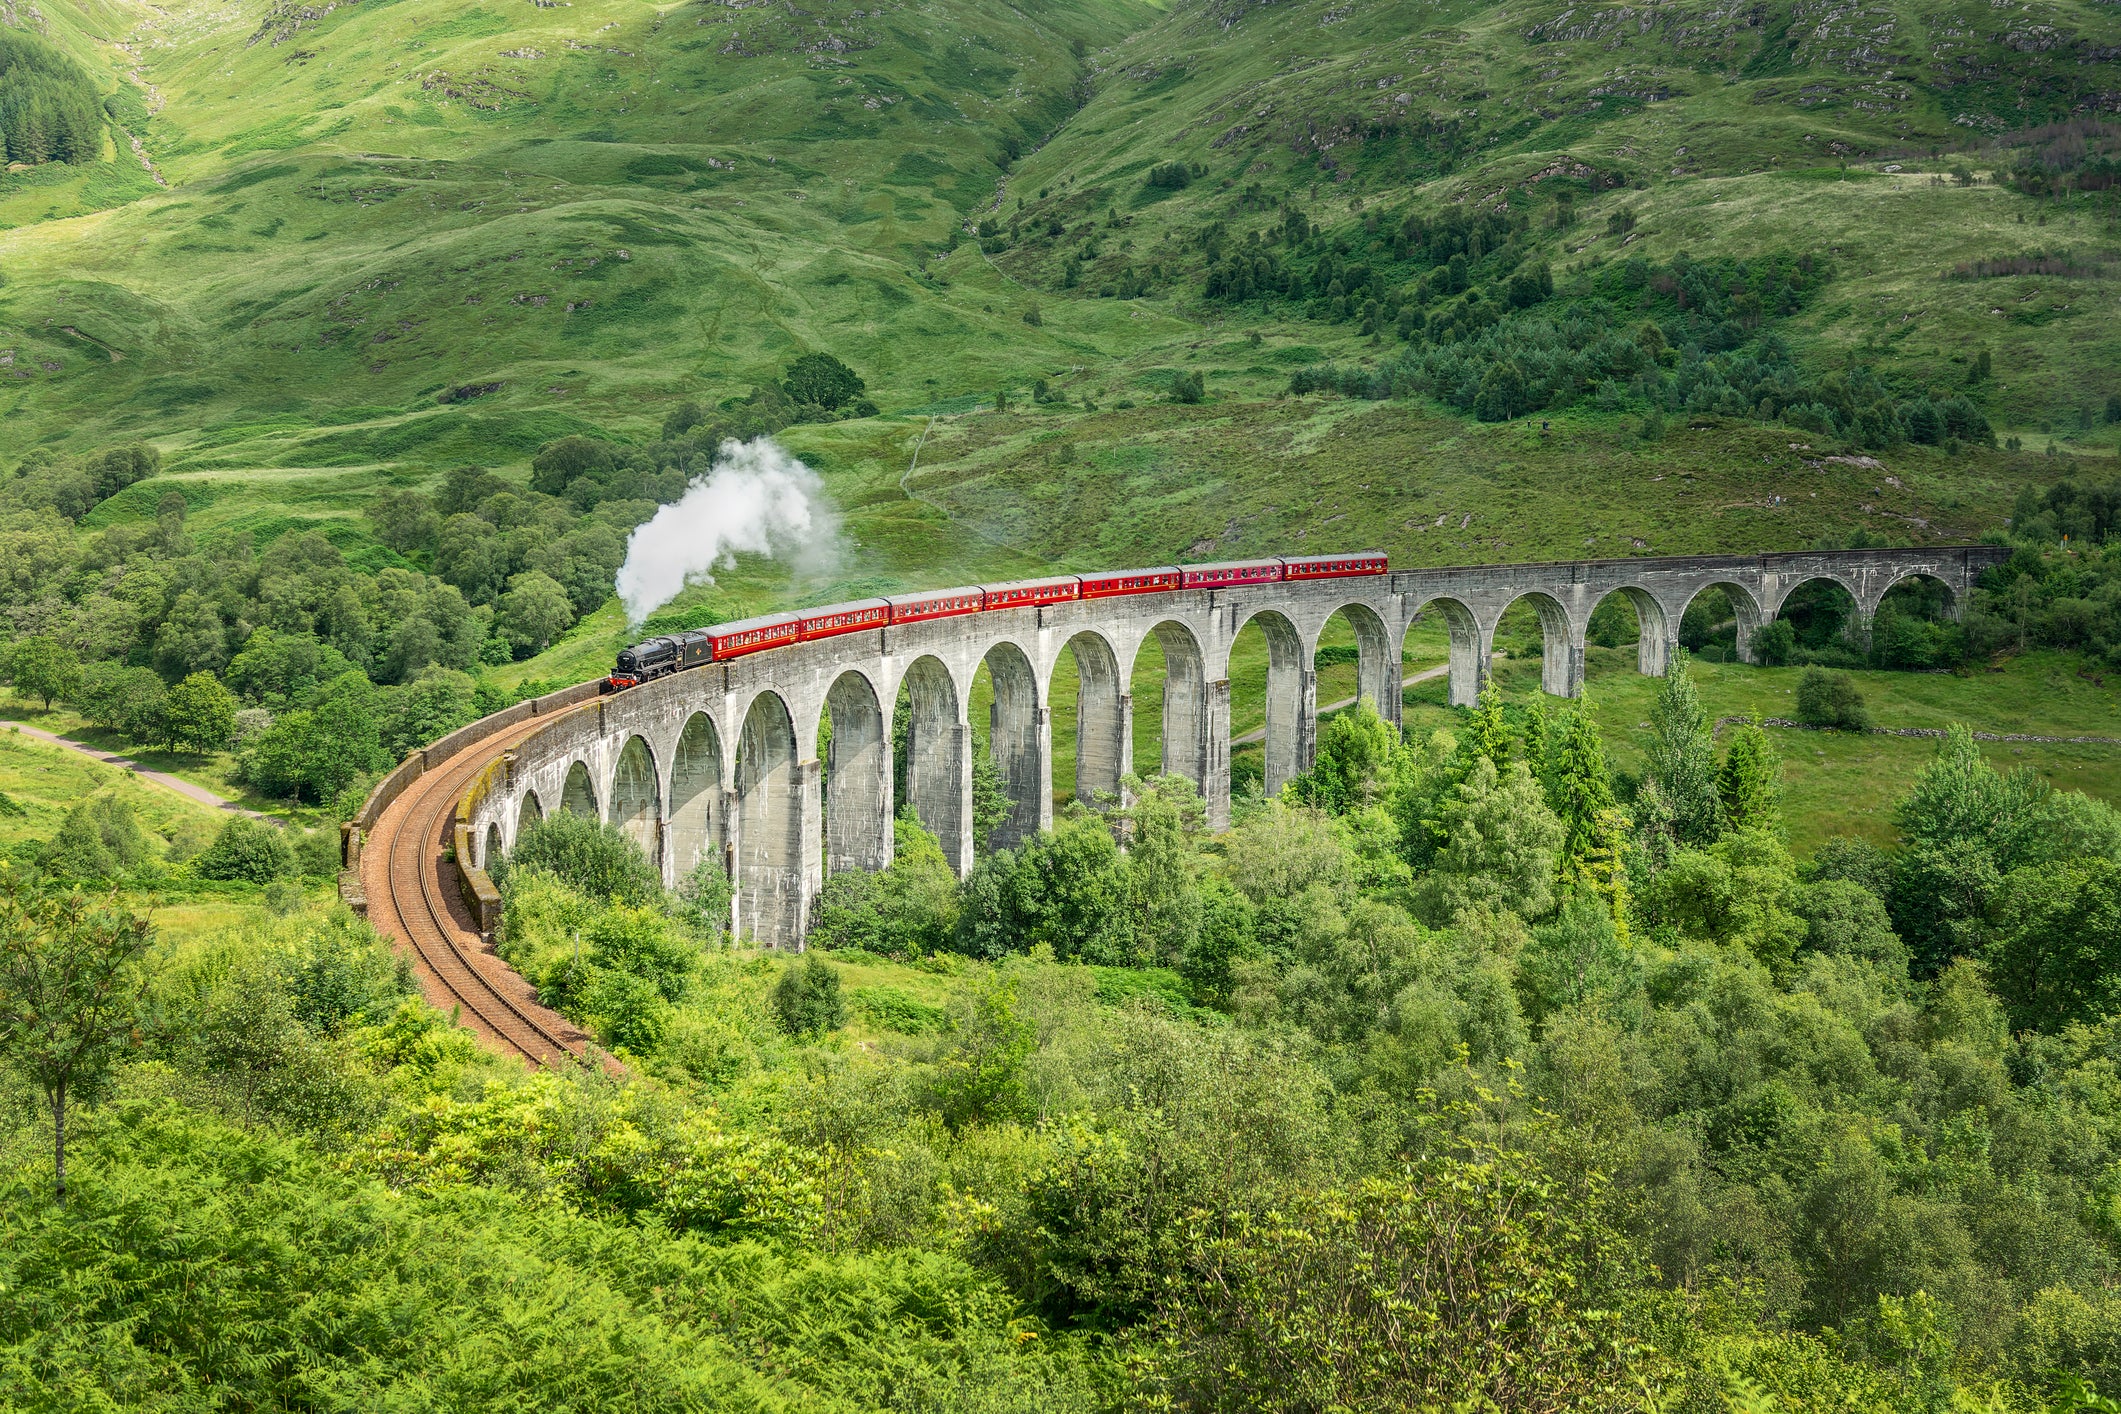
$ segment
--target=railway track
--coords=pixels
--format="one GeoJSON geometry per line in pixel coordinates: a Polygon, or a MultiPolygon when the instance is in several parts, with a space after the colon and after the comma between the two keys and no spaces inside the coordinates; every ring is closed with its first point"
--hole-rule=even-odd
{"type": "Polygon", "coordinates": [[[538,1003],[533,987],[487,948],[463,902],[453,862],[444,858],[459,796],[496,754],[548,722],[536,718],[490,736],[420,776],[377,818],[361,855],[361,870],[373,924],[410,951],[423,989],[432,1004],[453,1011],[490,1046],[537,1066],[559,1065],[578,1058],[589,1037],[559,1014],[538,1003]]]}

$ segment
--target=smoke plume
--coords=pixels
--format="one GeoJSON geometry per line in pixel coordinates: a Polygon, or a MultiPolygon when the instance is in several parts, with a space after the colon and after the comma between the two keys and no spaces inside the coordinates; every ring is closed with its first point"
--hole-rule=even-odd
{"type": "Polygon", "coordinates": [[[616,576],[616,589],[633,628],[691,583],[713,583],[713,571],[733,566],[735,554],[746,552],[792,560],[801,571],[826,569],[839,549],[837,517],[815,472],[766,436],[747,442],[724,441],[709,473],[694,479],[680,500],[662,508],[629,536],[627,558],[616,576]]]}

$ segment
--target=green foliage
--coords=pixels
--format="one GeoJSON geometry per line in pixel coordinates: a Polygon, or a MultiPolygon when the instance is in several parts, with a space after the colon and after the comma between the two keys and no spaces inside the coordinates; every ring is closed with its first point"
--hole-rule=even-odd
{"type": "Polygon", "coordinates": [[[96,90],[86,72],[52,45],[31,34],[12,30],[0,35],[0,156],[10,163],[38,164],[52,160],[78,164],[93,162],[101,157],[104,117],[96,90]]]}
{"type": "Polygon", "coordinates": [[[141,1013],[141,963],[152,938],[146,919],[132,914],[114,893],[108,900],[90,900],[77,889],[62,891],[25,880],[0,863],[0,1063],[28,1083],[42,1101],[53,1127],[53,1196],[62,1207],[68,1200],[67,1147],[70,1106],[92,1103],[107,1094],[119,1058],[136,1043],[141,1013]]]}
{"type": "Polygon", "coordinates": [[[884,871],[841,871],[828,878],[818,900],[808,945],[830,949],[858,949],[889,956],[918,957],[949,946],[958,924],[958,882],[936,840],[915,822],[901,817],[894,821],[894,859],[884,871]]]}
{"type": "Polygon", "coordinates": [[[77,653],[49,636],[37,635],[18,640],[7,655],[10,678],[19,694],[39,698],[48,711],[54,699],[69,697],[79,690],[82,679],[82,669],[77,653]]]}
{"type": "Polygon", "coordinates": [[[235,731],[238,700],[218,679],[206,673],[193,673],[167,691],[162,722],[164,741],[171,750],[187,750],[200,753],[217,751],[227,746],[235,731]]]}
{"type": "Polygon", "coordinates": [[[1317,1194],[1284,1211],[1202,1215],[1188,1226],[1185,1275],[1162,1305],[1158,1323],[1168,1337],[1155,1375],[1184,1407],[1215,1410],[1310,1408],[1386,1410],[1470,1401],[1502,1408],[1637,1409],[1639,1353],[1612,1312],[1580,1308],[1581,1291],[1609,1285],[1608,1268],[1625,1263],[1623,1239],[1601,1225],[1594,1208],[1545,1174],[1531,1155],[1470,1143],[1462,1153],[1423,1158],[1399,1174],[1367,1178],[1317,1194]]]}
{"type": "Polygon", "coordinates": [[[970,1124],[990,1124],[1027,1118],[1031,1109],[1025,1069],[1036,1047],[1036,1030],[1022,1012],[1017,986],[1012,981],[998,980],[957,996],[951,1009],[943,1047],[938,1054],[929,1099],[943,1122],[956,1131],[970,1124]]]}
{"type": "Polygon", "coordinates": [[[966,883],[953,946],[967,955],[990,960],[1044,946],[1059,958],[1120,965],[1133,960],[1137,944],[1131,925],[1127,874],[1110,829],[1101,817],[1079,810],[1060,817],[1052,831],[1038,835],[1015,850],[1002,850],[981,860],[966,883]]]}
{"type": "Polygon", "coordinates": [[[781,387],[791,401],[799,405],[810,405],[833,411],[858,399],[867,387],[864,380],[833,354],[818,352],[803,355],[790,364],[783,375],[781,387]]]}
{"type": "Polygon", "coordinates": [[[1721,802],[1717,789],[1713,731],[1683,656],[1673,663],[1651,709],[1651,735],[1643,745],[1648,768],[1639,809],[1641,827],[1655,839],[1669,839],[1680,845],[1697,848],[1714,841],[1721,827],[1721,802]]]}
{"type": "Polygon", "coordinates": [[[2105,859],[2016,870],[2003,878],[1994,898],[1995,925],[1985,956],[1990,977],[2015,1030],[2056,1031],[2071,1023],[2091,1023],[2121,1011],[2121,860],[2105,859]]]}
{"type": "Polygon", "coordinates": [[[101,792],[71,809],[56,835],[37,853],[39,867],[57,879],[84,881],[106,880],[141,868],[151,857],[147,839],[129,805],[114,794],[101,792]]]}
{"type": "Polygon", "coordinates": [[[1490,908],[1511,912],[1529,920],[1541,917],[1553,907],[1558,851],[1564,843],[1564,827],[1548,806],[1526,763],[1515,760],[1501,773],[1483,756],[1439,813],[1438,826],[1445,841],[1417,892],[1424,915],[1434,926],[1448,924],[1467,911],[1490,908]]]}
{"type": "Polygon", "coordinates": [[[1739,725],[1732,733],[1717,773],[1716,786],[1725,828],[1732,830],[1763,829],[1772,831],[1781,829],[1781,761],[1764,729],[1756,723],[1739,725]]]}
{"type": "Polygon", "coordinates": [[[382,768],[389,760],[383,746],[373,686],[358,672],[347,672],[320,687],[310,700],[315,704],[286,712],[244,746],[240,765],[243,778],[269,795],[320,802],[332,800],[363,776],[382,768]]]}
{"type": "Polygon", "coordinates": [[[820,955],[813,953],[784,967],[771,995],[775,1014],[783,1030],[796,1038],[810,1039],[841,1028],[846,1024],[846,1002],[843,996],[839,969],[820,955]]]}
{"type": "Polygon", "coordinates": [[[1320,727],[1312,769],[1288,785],[1293,799],[1337,816],[1381,803],[1398,784],[1405,767],[1397,728],[1382,719],[1366,698],[1351,709],[1328,718],[1320,727]]]}
{"type": "Polygon", "coordinates": [[[543,871],[587,898],[640,907],[660,897],[661,884],[653,866],[630,837],[611,823],[561,810],[545,815],[520,832],[503,868],[495,871],[500,885],[505,891],[518,871],[543,871]]]}
{"type": "Polygon", "coordinates": [[[1861,732],[1870,729],[1870,715],[1860,689],[1850,674],[1813,666],[1806,669],[1797,687],[1796,708],[1798,720],[1808,725],[1840,730],[1861,732]]]}
{"type": "Polygon", "coordinates": [[[208,848],[191,861],[192,871],[202,878],[265,884],[295,873],[294,855],[281,830],[241,814],[230,817],[208,848]]]}

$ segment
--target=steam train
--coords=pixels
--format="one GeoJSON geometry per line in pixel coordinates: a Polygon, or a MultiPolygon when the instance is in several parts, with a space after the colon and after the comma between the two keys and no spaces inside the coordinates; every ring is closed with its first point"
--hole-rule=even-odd
{"type": "Polygon", "coordinates": [[[775,614],[649,639],[620,651],[604,691],[619,691],[679,671],[801,642],[907,623],[1076,600],[1384,574],[1388,568],[1384,552],[1267,559],[1065,575],[989,586],[946,589],[837,604],[800,612],[775,614]]]}

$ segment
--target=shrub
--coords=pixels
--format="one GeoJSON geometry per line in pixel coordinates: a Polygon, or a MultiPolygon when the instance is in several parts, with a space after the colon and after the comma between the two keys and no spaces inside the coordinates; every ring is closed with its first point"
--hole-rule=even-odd
{"type": "Polygon", "coordinates": [[[783,1029],[793,1036],[812,1037],[845,1026],[846,1010],[838,969],[818,955],[810,954],[800,963],[791,962],[784,970],[771,996],[776,1017],[783,1029]]]}
{"type": "Polygon", "coordinates": [[[1750,646],[1755,660],[1759,665],[1776,667],[1789,665],[1797,649],[1795,630],[1789,621],[1777,618],[1760,627],[1752,636],[1750,646]]]}
{"type": "Polygon", "coordinates": [[[1806,669],[1800,680],[1796,695],[1796,708],[1799,720],[1807,725],[1856,732],[1868,730],[1871,720],[1867,706],[1854,679],[1850,674],[1814,666],[1806,669]]]}
{"type": "Polygon", "coordinates": [[[644,904],[660,896],[661,883],[655,869],[632,840],[614,825],[561,810],[543,818],[521,833],[506,861],[504,873],[527,867],[546,870],[583,895],[599,901],[611,900],[633,905],[644,904]]]}
{"type": "Polygon", "coordinates": [[[231,818],[210,846],[193,861],[193,871],[201,878],[266,884],[294,873],[294,854],[279,830],[244,815],[231,818]]]}

